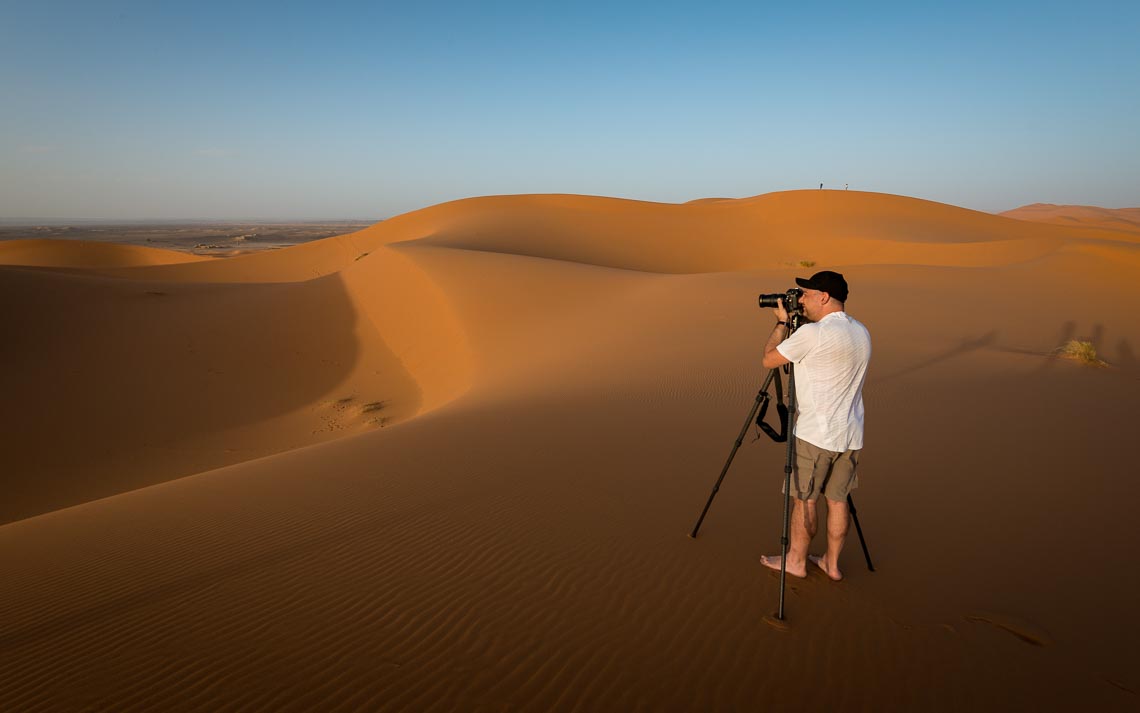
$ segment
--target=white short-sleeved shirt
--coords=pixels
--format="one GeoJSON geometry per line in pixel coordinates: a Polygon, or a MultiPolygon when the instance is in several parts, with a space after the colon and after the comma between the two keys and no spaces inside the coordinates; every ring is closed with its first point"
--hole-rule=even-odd
{"type": "Polygon", "coordinates": [[[818,322],[805,324],[776,347],[779,353],[795,364],[797,416],[794,432],[796,436],[820,448],[837,452],[863,448],[864,412],[862,389],[871,352],[870,335],[864,325],[841,311],[828,314],[818,322]]]}

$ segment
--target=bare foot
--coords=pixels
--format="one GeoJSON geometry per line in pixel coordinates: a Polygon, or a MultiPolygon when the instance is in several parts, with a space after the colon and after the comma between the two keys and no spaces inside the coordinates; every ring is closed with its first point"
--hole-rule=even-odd
{"type": "MultiPolygon", "coordinates": [[[[763,565],[777,571],[781,570],[782,557],[778,555],[762,555],[760,560],[763,565]]],[[[806,563],[802,564],[797,568],[790,561],[786,570],[787,574],[800,578],[803,578],[807,576],[806,563]]]]}
{"type": "Polygon", "coordinates": [[[817,565],[828,577],[834,581],[840,581],[843,577],[841,572],[837,566],[829,569],[825,561],[823,556],[819,556],[809,555],[809,559],[817,565]]]}

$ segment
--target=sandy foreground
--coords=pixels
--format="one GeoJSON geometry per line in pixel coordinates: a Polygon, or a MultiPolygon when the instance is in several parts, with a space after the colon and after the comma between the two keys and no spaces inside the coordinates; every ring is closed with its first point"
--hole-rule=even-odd
{"type": "Polygon", "coordinates": [[[4,495],[0,506],[0,710],[758,711],[763,710],[1136,710],[1140,705],[1135,506],[1140,490],[1132,448],[1140,402],[1140,231],[1127,228],[1133,213],[999,216],[899,196],[843,191],[798,191],[676,205],[560,195],[473,198],[405,214],[361,231],[273,251],[216,260],[138,246],[42,240],[0,242],[0,344],[4,495]],[[789,586],[786,629],[772,626],[779,580],[758,558],[779,548],[783,446],[748,435],[697,539],[687,537],[765,377],[759,357],[774,318],[755,299],[823,268],[843,271],[852,287],[847,310],[870,328],[875,348],[866,388],[867,438],[855,500],[877,572],[868,573],[853,530],[841,563],[847,579],[835,584],[817,570],[789,586]],[[1096,368],[1054,356],[1071,339],[1091,341],[1108,366],[1096,368]]]}

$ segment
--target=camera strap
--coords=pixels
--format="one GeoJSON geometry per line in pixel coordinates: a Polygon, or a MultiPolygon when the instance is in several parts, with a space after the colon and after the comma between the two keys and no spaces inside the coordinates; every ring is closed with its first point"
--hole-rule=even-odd
{"type": "Polygon", "coordinates": [[[780,423],[780,431],[778,432],[764,420],[771,397],[766,390],[762,395],[762,400],[756,421],[756,425],[775,442],[786,442],[788,437],[789,410],[784,401],[782,382],[779,366],[774,371],[774,379],[776,395],[776,408],[780,423]]]}

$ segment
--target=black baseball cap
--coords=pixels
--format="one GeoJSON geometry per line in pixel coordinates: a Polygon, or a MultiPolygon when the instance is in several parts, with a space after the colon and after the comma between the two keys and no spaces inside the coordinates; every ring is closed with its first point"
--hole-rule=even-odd
{"type": "Polygon", "coordinates": [[[809,279],[796,278],[796,283],[801,287],[828,293],[832,298],[841,302],[846,302],[848,295],[848,285],[842,274],[831,271],[822,271],[816,273],[809,279]]]}

